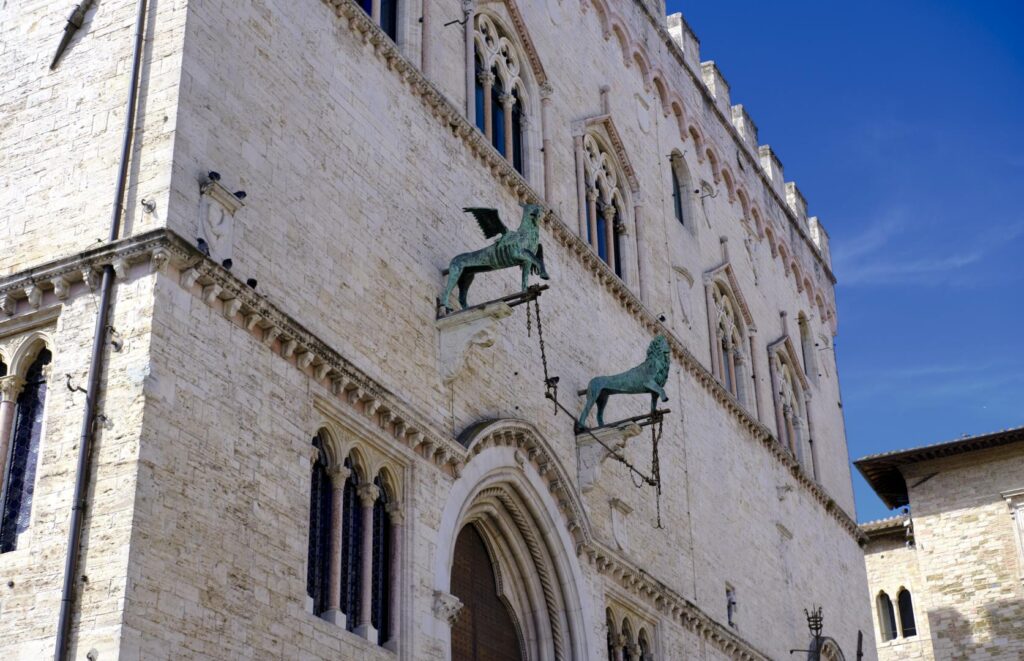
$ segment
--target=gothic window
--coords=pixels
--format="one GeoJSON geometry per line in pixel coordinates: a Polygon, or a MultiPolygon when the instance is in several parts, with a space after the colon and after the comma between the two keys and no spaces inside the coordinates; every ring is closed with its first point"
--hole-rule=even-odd
{"type": "Polygon", "coordinates": [[[670,168],[672,192],[673,210],[675,218],[680,225],[692,228],[696,227],[690,224],[688,204],[691,182],[685,163],[679,153],[674,153],[670,160],[670,168]]]}
{"type": "MultiPolygon", "coordinates": [[[[3,501],[0,513],[0,553],[16,550],[20,536],[28,529],[34,492],[47,388],[47,367],[51,361],[51,352],[43,347],[25,374],[22,389],[16,400],[13,431],[10,437],[9,461],[3,474],[3,501]]],[[[0,457],[1,462],[8,458],[0,457]]]]}
{"type": "Polygon", "coordinates": [[[361,0],[360,3],[364,11],[369,15],[375,19],[383,30],[393,41],[397,41],[398,9],[399,0],[361,0]],[[374,5],[377,4],[377,15],[374,14],[374,5]]]}
{"type": "Polygon", "coordinates": [[[803,450],[800,435],[803,419],[802,413],[803,405],[800,389],[799,381],[790,362],[784,358],[779,357],[778,368],[780,387],[779,397],[782,410],[782,427],[779,431],[780,436],[784,443],[802,463],[803,459],[803,450]]]}
{"type": "Polygon", "coordinates": [[[374,482],[379,491],[379,495],[373,506],[373,537],[371,623],[378,633],[378,643],[382,644],[391,638],[390,591],[392,586],[391,565],[392,542],[391,535],[391,517],[387,509],[391,501],[379,476],[374,482]]]}
{"type": "Polygon", "coordinates": [[[362,510],[357,492],[359,485],[357,473],[353,468],[352,459],[346,458],[344,465],[350,471],[344,486],[342,517],[341,556],[341,592],[340,609],[346,616],[346,628],[350,631],[354,631],[360,619],[359,613],[361,590],[362,544],[363,525],[362,510]]]}
{"type": "Polygon", "coordinates": [[[628,620],[624,619],[622,623],[622,633],[620,637],[621,655],[622,661],[638,661],[634,653],[636,649],[635,644],[635,640],[631,626],[628,620]]]}
{"type": "Polygon", "coordinates": [[[462,529],[456,540],[450,592],[462,602],[463,606],[451,632],[451,661],[524,661],[518,631],[508,606],[498,592],[495,570],[484,541],[474,526],[470,524],[462,529]]]}
{"type": "Polygon", "coordinates": [[[906,638],[914,636],[917,634],[911,593],[903,587],[898,593],[897,598],[901,627],[902,637],[906,638]]]}
{"type": "Polygon", "coordinates": [[[9,460],[3,481],[4,493],[2,519],[0,526],[0,554],[17,548],[17,538],[29,528],[29,521],[32,515],[32,500],[36,486],[36,470],[39,460],[39,442],[42,437],[43,425],[43,409],[46,403],[46,366],[50,364],[51,355],[48,349],[42,349],[29,367],[21,393],[17,397],[13,430],[10,440],[9,460]]]}
{"type": "Polygon", "coordinates": [[[645,629],[641,629],[638,636],[639,661],[653,661],[653,655],[651,646],[645,629]]]}
{"type": "Polygon", "coordinates": [[[736,596],[736,590],[732,586],[728,585],[726,587],[726,606],[727,622],[729,626],[733,627],[737,626],[735,619],[736,613],[738,609],[738,602],[736,596]]]}
{"type": "Polygon", "coordinates": [[[329,593],[328,581],[330,560],[330,543],[332,512],[332,487],[327,471],[327,460],[324,450],[322,437],[318,434],[313,440],[315,459],[312,465],[310,483],[308,554],[307,569],[307,594],[312,600],[314,614],[320,616],[328,609],[329,593]]]}
{"type": "Polygon", "coordinates": [[[607,651],[609,661],[616,659],[616,652],[618,637],[614,620],[614,617],[611,610],[606,609],[606,629],[607,651]]]}
{"type": "Polygon", "coordinates": [[[600,139],[595,134],[587,134],[583,139],[584,171],[587,196],[587,241],[602,260],[608,264],[619,278],[624,278],[622,235],[625,231],[628,208],[620,182],[625,181],[621,169],[609,150],[605,149],[600,139]]]}
{"type": "Polygon", "coordinates": [[[715,283],[712,292],[712,303],[715,308],[708,313],[713,315],[712,359],[715,363],[715,372],[723,386],[743,404],[746,397],[745,376],[748,359],[743,319],[736,301],[727,287],[722,283],[715,283]]]}
{"type": "Polygon", "coordinates": [[[522,75],[520,50],[494,18],[480,12],[474,19],[475,28],[474,32],[476,85],[475,99],[476,109],[476,125],[501,155],[508,159],[516,170],[524,175],[524,139],[526,88],[522,75]]]}
{"type": "Polygon", "coordinates": [[[897,633],[895,614],[891,600],[883,590],[876,599],[881,635],[883,642],[892,640],[896,638],[897,633]]]}

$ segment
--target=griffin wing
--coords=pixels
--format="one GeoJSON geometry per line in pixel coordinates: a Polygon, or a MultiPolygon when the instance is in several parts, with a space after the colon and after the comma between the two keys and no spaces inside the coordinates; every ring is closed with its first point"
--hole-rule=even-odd
{"type": "Polygon", "coordinates": [[[480,228],[484,234],[485,238],[491,238],[497,235],[504,235],[509,232],[508,228],[503,224],[496,209],[488,208],[466,207],[462,211],[472,214],[476,219],[480,228]]]}

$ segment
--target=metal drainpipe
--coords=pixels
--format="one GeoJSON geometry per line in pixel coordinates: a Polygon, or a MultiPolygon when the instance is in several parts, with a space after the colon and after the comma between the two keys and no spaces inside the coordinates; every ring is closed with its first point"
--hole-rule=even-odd
{"type": "MultiPolygon", "coordinates": [[[[90,448],[96,416],[96,407],[103,368],[103,353],[115,274],[112,265],[108,264],[103,268],[99,306],[92,344],[85,409],[81,430],[72,508],[54,658],[58,661],[66,661],[75,581],[77,573],[85,499],[87,489],[90,448]]],[[[134,131],[147,4],[147,0],[138,0],[130,83],[114,203],[112,210],[108,243],[113,243],[119,238],[127,180],[129,161],[134,141],[134,131]]]]}

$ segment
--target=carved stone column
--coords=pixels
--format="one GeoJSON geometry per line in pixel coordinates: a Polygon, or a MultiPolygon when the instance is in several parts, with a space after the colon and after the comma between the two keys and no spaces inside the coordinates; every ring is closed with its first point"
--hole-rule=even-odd
{"type": "Polygon", "coordinates": [[[474,17],[475,0],[463,0],[464,35],[466,83],[466,96],[467,120],[475,126],[476,109],[475,104],[475,83],[474,74],[475,70],[474,17]]]}
{"type": "MultiPolygon", "coordinates": [[[[484,119],[484,133],[489,143],[493,141],[493,119],[492,114],[493,110],[492,103],[492,94],[494,79],[494,74],[488,71],[483,71],[477,76],[483,87],[484,119]]],[[[475,121],[475,118],[470,120],[475,121]]]]}
{"type": "Polygon", "coordinates": [[[588,212],[589,234],[590,239],[589,242],[594,251],[598,253],[597,217],[597,205],[598,191],[596,187],[587,190],[588,207],[587,205],[588,212]]]}
{"type": "Polygon", "coordinates": [[[635,193],[633,220],[636,236],[636,259],[638,275],[638,290],[641,301],[646,304],[650,304],[649,290],[650,284],[647,277],[651,270],[648,263],[647,251],[646,230],[642,221],[642,205],[639,199],[639,193],[635,193]]]}
{"type": "Polygon", "coordinates": [[[624,661],[624,653],[625,647],[628,643],[628,640],[626,636],[621,634],[616,638],[615,649],[615,661],[624,661]]]}
{"type": "MultiPolygon", "coordinates": [[[[616,236],[615,227],[616,207],[610,203],[604,207],[603,213],[605,220],[605,234],[607,262],[614,272],[616,260],[615,237],[616,236]]],[[[623,273],[623,280],[625,273],[625,269],[620,268],[623,273]]]]}
{"type": "Polygon", "coordinates": [[[710,351],[710,370],[715,378],[721,378],[718,366],[718,356],[720,352],[717,331],[718,330],[716,309],[713,293],[713,282],[709,279],[704,279],[707,314],[710,351]]]}
{"type": "Polygon", "coordinates": [[[326,620],[342,627],[346,627],[346,616],[341,611],[341,589],[343,517],[344,505],[344,489],[351,472],[349,468],[342,466],[328,469],[328,475],[331,482],[332,504],[330,530],[328,582],[328,600],[327,609],[322,617],[326,620]]]}
{"type": "Polygon", "coordinates": [[[513,150],[514,146],[513,135],[513,120],[512,116],[514,105],[516,101],[515,96],[509,91],[499,97],[500,102],[502,103],[504,115],[504,139],[505,157],[510,163],[514,163],[514,155],[513,150]]]}
{"type": "MultiPolygon", "coordinates": [[[[574,136],[574,147],[576,163],[577,194],[578,200],[578,236],[586,242],[587,232],[588,215],[587,208],[587,195],[586,176],[584,160],[583,134],[578,134],[574,136]]],[[[546,150],[545,155],[546,162],[549,157],[546,150]]]]}
{"type": "Polygon", "coordinates": [[[813,478],[817,481],[820,481],[818,461],[818,455],[815,443],[815,438],[810,405],[811,398],[809,393],[805,393],[806,424],[808,439],[808,444],[810,449],[813,478]]]}
{"type": "Polygon", "coordinates": [[[7,472],[7,461],[10,450],[10,444],[12,436],[16,410],[17,400],[24,386],[24,379],[16,375],[11,375],[0,378],[0,494],[3,494],[4,483],[7,472]]]}
{"type": "Polygon", "coordinates": [[[375,644],[377,643],[377,633],[372,624],[372,573],[373,551],[373,513],[374,505],[379,495],[379,488],[372,484],[364,484],[359,487],[357,492],[362,510],[362,547],[360,572],[361,578],[360,593],[360,617],[355,633],[375,644]]]}
{"type": "Polygon", "coordinates": [[[749,334],[750,366],[751,377],[753,384],[753,390],[755,414],[756,418],[763,423],[761,416],[761,411],[762,407],[761,400],[761,385],[757,370],[757,356],[755,340],[755,331],[750,329],[749,334]]]}
{"type": "Polygon", "coordinates": [[[401,621],[401,592],[400,587],[403,582],[401,574],[401,561],[403,550],[403,531],[404,515],[400,502],[392,502],[387,505],[386,509],[389,515],[391,527],[391,538],[392,544],[390,562],[389,610],[391,615],[390,630],[390,638],[386,643],[386,647],[397,654],[399,650],[399,636],[401,621]]]}
{"type": "Polygon", "coordinates": [[[772,391],[773,404],[775,412],[777,436],[779,440],[785,442],[785,430],[786,430],[781,401],[781,396],[777,360],[777,356],[771,355],[769,359],[770,380],[772,391]]]}
{"type": "MultiPolygon", "coordinates": [[[[543,175],[543,195],[550,203],[553,194],[552,187],[552,177],[550,155],[551,150],[550,137],[550,107],[553,88],[549,83],[545,83],[540,87],[541,99],[541,128],[543,175]]],[[[577,174],[579,174],[579,167],[583,164],[577,160],[577,174]]]]}
{"type": "Polygon", "coordinates": [[[726,367],[728,376],[728,382],[730,386],[730,391],[738,398],[739,389],[736,380],[736,348],[734,347],[731,338],[727,342],[726,357],[727,355],[728,363],[726,367]]]}

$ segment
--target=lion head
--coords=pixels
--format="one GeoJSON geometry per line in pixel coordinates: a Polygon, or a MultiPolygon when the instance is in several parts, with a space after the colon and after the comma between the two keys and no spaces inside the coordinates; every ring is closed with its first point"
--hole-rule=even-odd
{"type": "Polygon", "coordinates": [[[670,362],[670,347],[668,341],[665,336],[658,334],[650,343],[647,351],[646,364],[653,373],[658,384],[663,386],[667,381],[668,373],[670,362]]]}

